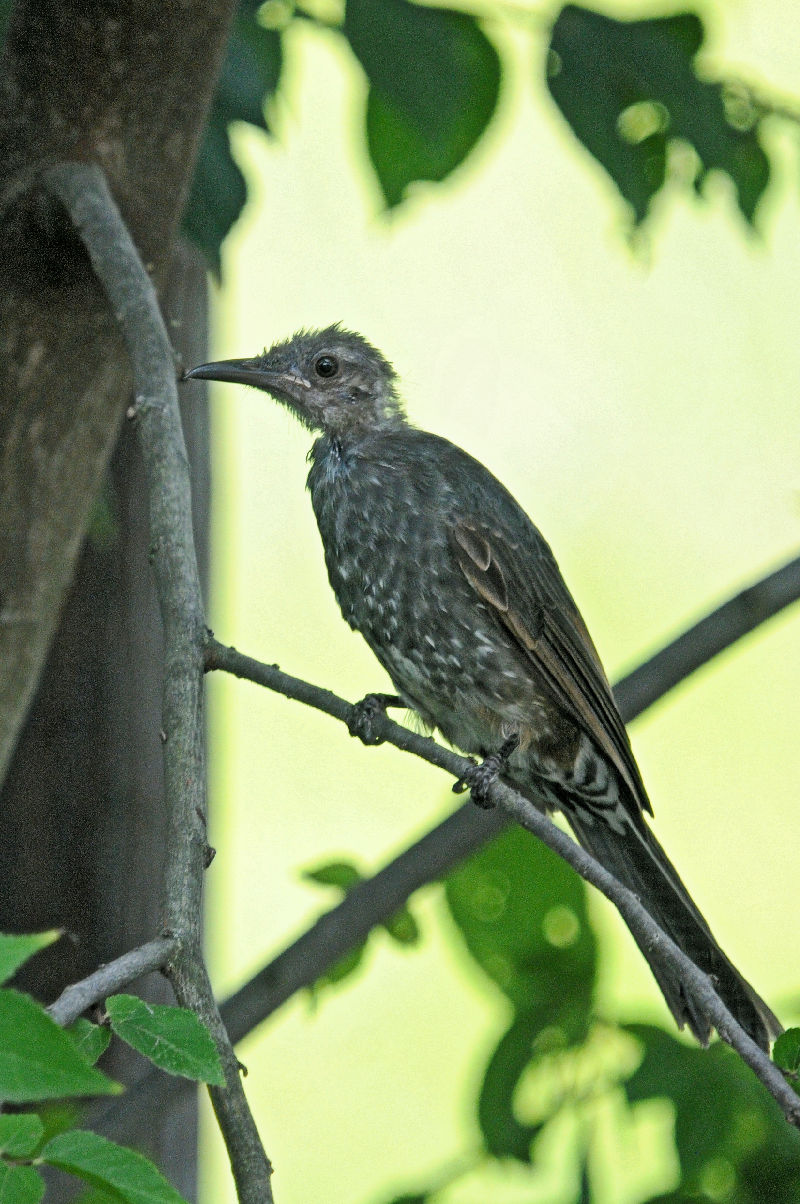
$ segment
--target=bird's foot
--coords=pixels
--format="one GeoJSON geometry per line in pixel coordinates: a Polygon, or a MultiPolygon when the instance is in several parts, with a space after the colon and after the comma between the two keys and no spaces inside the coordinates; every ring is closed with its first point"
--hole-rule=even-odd
{"type": "Polygon", "coordinates": [[[496,752],[489,755],[471,769],[451,787],[454,793],[462,793],[469,789],[473,803],[484,809],[492,809],[495,804],[488,796],[490,787],[507,768],[509,758],[519,746],[520,740],[516,734],[508,738],[496,752]]]}
{"type": "Polygon", "coordinates": [[[387,707],[404,707],[405,703],[399,696],[390,694],[372,693],[353,705],[347,720],[347,725],[350,735],[358,738],[366,745],[377,745],[383,742],[383,737],[375,732],[375,718],[386,716],[387,707]]]}

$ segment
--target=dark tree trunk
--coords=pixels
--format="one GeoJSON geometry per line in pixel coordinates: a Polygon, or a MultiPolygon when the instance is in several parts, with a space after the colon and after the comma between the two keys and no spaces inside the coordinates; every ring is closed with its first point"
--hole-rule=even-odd
{"type": "Polygon", "coordinates": [[[103,169],[142,257],[158,284],[163,284],[223,52],[235,0],[186,0],[180,6],[153,1],[17,0],[12,10],[0,70],[0,456],[0,762],[1,780],[29,707],[72,579],[89,517],[121,425],[131,375],[118,330],[80,244],[60,208],[40,187],[41,173],[54,163],[68,159],[95,160],[103,169]]]}
{"type": "MultiPolygon", "coordinates": [[[[205,275],[197,259],[172,250],[236,0],[187,0],[179,6],[154,1],[16,0],[11,11],[0,71],[0,594],[0,782],[9,770],[1,801],[0,926],[21,931],[56,925],[72,934],[27,966],[21,982],[42,999],[51,1000],[63,985],[160,931],[164,837],[159,733],[161,698],[160,630],[148,565],[145,497],[139,457],[124,418],[131,375],[116,323],[67,218],[41,186],[41,173],[58,161],[77,159],[99,162],[165,305],[174,339],[189,360],[204,359],[205,275]]],[[[178,1116],[149,1116],[141,1142],[187,1197],[194,1193],[196,1139],[192,1103],[178,1116]]],[[[194,470],[196,525],[201,562],[206,563],[208,473],[205,413],[195,401],[187,415],[187,441],[194,470]]],[[[122,1078],[141,1072],[134,1056],[113,1053],[111,1071],[122,1078]]],[[[164,997],[165,986],[158,976],[146,985],[151,998],[164,997]]]]}
{"type": "MultiPolygon", "coordinates": [[[[18,984],[49,1003],[66,984],[160,932],[165,835],[160,727],[162,665],[160,623],[148,562],[148,533],[141,462],[132,431],[124,425],[79,561],[77,571],[30,715],[14,755],[2,795],[3,839],[0,843],[0,930],[27,931],[62,926],[71,935],[32,960],[19,976],[18,984]]],[[[168,1116],[151,1116],[133,1140],[189,1199],[194,1196],[196,1150],[195,1097],[187,1092],[168,1116]]],[[[183,248],[173,262],[164,308],[176,347],[188,363],[205,359],[205,271],[196,254],[183,248]]],[[[193,390],[183,416],[192,470],[195,536],[205,587],[208,561],[208,409],[193,390]]],[[[148,1067],[141,1058],[115,1042],[103,1068],[129,1083],[148,1067]]],[[[151,976],[141,990],[151,1001],[170,1001],[169,988],[161,976],[151,976]]],[[[59,1199],[54,1182],[47,1199],[59,1199]]]]}

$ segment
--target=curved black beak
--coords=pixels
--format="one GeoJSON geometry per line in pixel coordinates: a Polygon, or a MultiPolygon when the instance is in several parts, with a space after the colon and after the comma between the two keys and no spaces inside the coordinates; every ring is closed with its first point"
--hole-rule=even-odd
{"type": "Polygon", "coordinates": [[[275,373],[264,369],[257,358],[248,359],[219,361],[199,365],[184,373],[183,379],[206,379],[250,385],[267,389],[275,381],[275,373]]]}

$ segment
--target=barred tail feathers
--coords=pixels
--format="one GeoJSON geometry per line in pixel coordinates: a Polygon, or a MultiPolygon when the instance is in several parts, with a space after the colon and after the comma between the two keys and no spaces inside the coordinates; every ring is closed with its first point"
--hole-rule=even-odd
{"type": "MultiPolygon", "coordinates": [[[[648,827],[644,823],[634,826],[629,819],[621,833],[597,816],[582,816],[574,804],[564,812],[579,842],[589,853],[637,896],[659,926],[699,968],[710,977],[720,997],[734,1017],[763,1050],[768,1051],[770,1040],[782,1032],[782,1026],[767,1005],[736,969],[716,942],[706,921],[692,900],[674,867],[648,827]]],[[[657,950],[647,948],[637,941],[679,1026],[686,1024],[701,1043],[707,1045],[713,1026],[693,999],[691,990],[682,980],[679,973],[661,959],[657,950]]]]}

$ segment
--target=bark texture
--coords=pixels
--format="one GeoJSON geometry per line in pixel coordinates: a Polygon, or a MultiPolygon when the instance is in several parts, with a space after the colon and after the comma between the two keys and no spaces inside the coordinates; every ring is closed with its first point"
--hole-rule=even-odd
{"type": "Polygon", "coordinates": [[[20,0],[12,10],[0,72],[0,218],[4,253],[0,267],[0,508],[0,658],[0,774],[1,778],[34,692],[72,576],[90,513],[118,434],[130,384],[127,362],[117,330],[78,240],[58,206],[36,186],[42,170],[61,159],[91,159],[102,166],[143,258],[161,283],[191,178],[194,156],[215,83],[233,6],[232,0],[190,0],[180,5],[136,0],[122,6],[109,0],[88,6],[75,0],[20,0]]]}
{"type": "MultiPolygon", "coordinates": [[[[142,464],[132,429],[124,424],[78,560],[77,570],[29,717],[16,747],[0,799],[4,834],[0,846],[0,930],[27,931],[62,926],[70,935],[38,956],[24,968],[16,983],[48,1003],[64,986],[161,932],[166,834],[161,743],[162,651],[160,619],[148,562],[148,535],[142,464]]],[[[194,1198],[196,1147],[196,1092],[188,1092],[177,1107],[139,1117],[124,1139],[150,1155],[186,1198],[194,1198]]],[[[175,257],[164,304],[176,346],[189,361],[205,356],[205,270],[195,253],[183,247],[175,257]]],[[[196,400],[196,388],[182,415],[193,479],[193,516],[203,581],[208,581],[208,407],[196,400]]],[[[116,1042],[103,1069],[129,1084],[149,1069],[145,1061],[116,1042]]],[[[173,1002],[167,982],[158,974],[135,988],[145,997],[155,1002],[173,1002]]],[[[64,1181],[50,1184],[48,1198],[57,1204],[64,1181]]]]}
{"type": "MultiPolygon", "coordinates": [[[[160,931],[164,837],[162,791],[160,626],[148,564],[147,515],[140,458],[123,418],[130,398],[130,371],[121,338],[78,239],[57,204],[39,188],[40,173],[56,162],[75,158],[99,162],[159,291],[177,347],[192,363],[205,357],[205,271],[195,254],[173,250],[196,152],[224,50],[234,0],[188,0],[178,5],[146,0],[85,4],[76,0],[18,0],[10,17],[0,73],[0,219],[4,253],[0,261],[0,721],[3,839],[0,843],[0,928],[18,931],[59,925],[73,934],[29,964],[20,984],[48,1002],[68,983],[160,931]]],[[[194,1196],[195,1154],[194,1100],[177,1113],[143,1118],[136,1139],[189,1199],[194,1196]]],[[[207,566],[208,443],[205,410],[194,401],[184,418],[193,473],[195,520],[201,564],[207,566]]],[[[129,1081],[146,1068],[133,1054],[109,1070],[129,1081]]],[[[166,984],[158,976],[145,986],[149,998],[165,998],[166,984]]],[[[54,1182],[47,1200],[63,1198],[54,1182]]]]}

